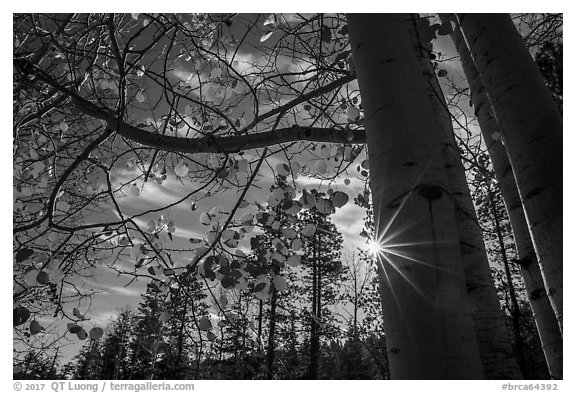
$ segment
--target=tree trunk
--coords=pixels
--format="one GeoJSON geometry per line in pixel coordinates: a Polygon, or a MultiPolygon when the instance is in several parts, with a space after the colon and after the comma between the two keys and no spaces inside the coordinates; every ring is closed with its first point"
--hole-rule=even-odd
{"type": "Polygon", "coordinates": [[[538,70],[508,14],[459,14],[458,19],[474,62],[480,74],[502,133],[505,146],[510,160],[536,253],[538,257],[548,295],[559,325],[562,330],[563,294],[562,235],[562,118],[538,70]]]}
{"type": "Polygon", "coordinates": [[[267,363],[266,372],[267,379],[273,379],[274,374],[273,369],[275,354],[275,342],[276,318],[277,292],[274,288],[272,295],[269,316],[269,331],[267,347],[266,360],[267,363]]]}
{"type": "MultiPolygon", "coordinates": [[[[546,291],[528,228],[515,181],[507,154],[501,142],[491,137],[500,133],[500,129],[494,117],[480,77],[473,62],[460,29],[456,28],[451,35],[459,55],[465,75],[469,85],[472,102],[495,174],[508,214],[523,278],[551,377],[555,379],[562,379],[563,371],[563,362],[562,335],[558,325],[546,291]]],[[[443,22],[448,21],[450,17],[440,14],[443,22]]]]}
{"type": "Polygon", "coordinates": [[[437,129],[439,133],[450,192],[456,211],[456,222],[459,235],[460,249],[468,294],[473,305],[473,320],[485,377],[489,379],[518,379],[522,377],[512,348],[495,286],[492,277],[481,230],[469,189],[464,167],[460,159],[460,154],[453,132],[451,116],[429,58],[431,46],[419,42],[416,33],[416,19],[414,19],[414,41],[417,45],[415,52],[422,65],[422,69],[427,81],[427,93],[433,108],[437,129]]]}
{"type": "Polygon", "coordinates": [[[472,311],[468,301],[461,261],[453,202],[447,190],[448,186],[439,137],[432,126],[434,115],[409,34],[410,16],[402,14],[350,14],[348,20],[352,51],[362,98],[369,154],[370,180],[373,198],[376,236],[385,250],[378,258],[381,296],[391,377],[395,379],[482,379],[482,372],[480,358],[472,321],[472,311]]]}
{"type": "Polygon", "coordinates": [[[510,311],[512,319],[512,324],[518,359],[523,374],[527,379],[530,372],[528,364],[526,362],[526,355],[524,343],[522,338],[520,321],[521,317],[521,312],[518,301],[516,291],[512,277],[510,266],[507,254],[503,235],[497,208],[492,191],[493,190],[488,190],[488,195],[492,216],[493,224],[497,235],[502,261],[504,267],[510,301],[510,311]]]}
{"type": "Polygon", "coordinates": [[[316,232],[313,237],[312,274],[312,315],[310,341],[310,354],[309,358],[310,362],[308,370],[307,379],[317,379],[318,365],[319,355],[318,357],[319,347],[319,320],[320,282],[319,283],[320,277],[320,257],[318,247],[318,235],[316,232]]]}

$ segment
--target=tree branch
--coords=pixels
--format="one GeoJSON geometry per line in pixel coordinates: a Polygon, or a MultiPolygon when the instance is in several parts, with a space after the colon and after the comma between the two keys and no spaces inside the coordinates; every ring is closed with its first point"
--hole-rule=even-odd
{"type": "MultiPolygon", "coordinates": [[[[73,102],[82,113],[106,122],[108,126],[121,136],[143,145],[166,151],[194,154],[199,153],[232,153],[284,143],[299,141],[352,144],[363,144],[367,142],[364,130],[358,129],[343,129],[296,126],[264,132],[239,135],[223,136],[207,136],[196,138],[169,136],[151,132],[125,123],[115,115],[113,111],[101,107],[82,97],[76,92],[64,87],[48,75],[33,65],[23,63],[21,60],[14,60],[15,67],[28,74],[33,75],[71,97],[73,102]]],[[[317,90],[313,94],[334,88],[334,82],[317,90]]],[[[310,93],[295,100],[297,103],[312,97],[310,93]]],[[[340,84],[352,77],[345,77],[336,82],[340,84]]],[[[292,101],[290,105],[296,105],[292,101]]],[[[283,107],[279,109],[287,109],[283,107]]]]}

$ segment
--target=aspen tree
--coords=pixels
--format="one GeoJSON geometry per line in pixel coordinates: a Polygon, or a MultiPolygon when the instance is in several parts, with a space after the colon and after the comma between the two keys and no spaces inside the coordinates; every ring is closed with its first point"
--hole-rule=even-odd
{"type": "Polygon", "coordinates": [[[459,14],[458,19],[473,60],[481,77],[500,129],[516,181],[526,218],[550,301],[561,329],[562,325],[563,270],[562,255],[562,118],[538,70],[508,14],[459,14]]]}
{"type": "Polygon", "coordinates": [[[361,15],[353,14],[348,17],[351,46],[364,109],[376,232],[383,251],[379,256],[379,276],[391,377],[397,379],[482,379],[482,369],[472,319],[472,311],[466,291],[453,204],[449,192],[439,137],[434,122],[434,115],[409,34],[410,15],[399,14],[361,15]]]}
{"type": "Polygon", "coordinates": [[[481,230],[471,196],[452,126],[452,119],[441,88],[429,58],[431,43],[422,42],[416,27],[426,28],[428,24],[427,20],[418,18],[416,14],[413,19],[415,52],[422,65],[422,73],[427,85],[427,93],[433,109],[435,125],[440,137],[450,193],[455,206],[460,249],[468,294],[473,305],[473,320],[485,377],[489,379],[520,379],[521,375],[506,328],[502,311],[491,273],[481,230]]]}
{"type": "MultiPolygon", "coordinates": [[[[521,201],[506,151],[500,140],[494,138],[501,134],[500,128],[494,117],[479,74],[473,62],[458,25],[450,35],[459,54],[464,73],[469,85],[472,102],[495,174],[496,179],[504,200],[508,214],[520,265],[530,304],[538,330],[540,339],[551,377],[555,379],[562,379],[563,361],[562,336],[545,290],[544,284],[522,207],[521,201]]],[[[441,14],[441,18],[445,24],[450,21],[450,16],[441,14]]]]}

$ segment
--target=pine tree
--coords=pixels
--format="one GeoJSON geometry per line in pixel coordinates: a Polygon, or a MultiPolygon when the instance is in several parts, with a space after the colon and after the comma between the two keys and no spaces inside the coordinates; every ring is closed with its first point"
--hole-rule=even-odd
{"type": "Polygon", "coordinates": [[[130,309],[125,309],[112,321],[107,330],[108,330],[102,345],[102,365],[100,370],[98,379],[127,379],[130,371],[129,356],[129,342],[134,326],[134,321],[135,317],[130,309]]]}
{"type": "MultiPolygon", "coordinates": [[[[339,329],[335,326],[336,320],[329,308],[338,302],[339,296],[339,289],[346,278],[347,269],[342,263],[341,259],[342,237],[328,215],[321,212],[315,206],[313,208],[300,214],[299,219],[302,231],[306,226],[311,225],[315,226],[315,231],[311,238],[304,244],[304,252],[303,265],[305,269],[303,279],[304,283],[303,290],[309,294],[311,307],[309,313],[310,341],[309,365],[306,375],[306,379],[317,379],[319,375],[319,368],[321,353],[321,337],[325,340],[335,340],[339,334],[339,329]]],[[[310,195],[318,201],[325,199],[325,194],[312,190],[310,195]]]]}

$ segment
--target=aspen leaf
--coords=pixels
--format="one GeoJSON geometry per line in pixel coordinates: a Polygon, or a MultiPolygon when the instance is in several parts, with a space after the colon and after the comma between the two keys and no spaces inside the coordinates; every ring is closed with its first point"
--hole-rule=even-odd
{"type": "Polygon", "coordinates": [[[491,138],[494,140],[500,140],[502,136],[502,133],[500,132],[495,132],[491,134],[491,138]]]}
{"type": "Polygon", "coordinates": [[[295,267],[301,264],[301,256],[297,254],[295,254],[286,259],[286,264],[288,264],[290,266],[295,267]]]}
{"type": "Polygon", "coordinates": [[[216,338],[216,336],[213,332],[209,331],[208,331],[206,336],[209,341],[214,341],[216,338]]]}
{"type": "Polygon", "coordinates": [[[49,278],[48,274],[44,271],[39,271],[36,277],[36,281],[40,284],[43,285],[45,285],[49,283],[49,278]]]}
{"type": "Polygon", "coordinates": [[[35,335],[41,332],[43,329],[39,322],[35,320],[32,320],[30,324],[30,331],[32,335],[35,335]]]}
{"type": "Polygon", "coordinates": [[[291,201],[291,206],[290,208],[286,210],[286,213],[294,216],[298,214],[302,209],[302,205],[299,201],[295,200],[291,201]]]}
{"type": "Polygon", "coordinates": [[[30,312],[29,311],[26,307],[20,306],[13,309],[13,324],[14,326],[18,326],[23,324],[27,321],[30,316],[30,312]]]}
{"type": "Polygon", "coordinates": [[[327,172],[327,164],[323,161],[318,161],[316,164],[315,168],[317,173],[319,174],[323,174],[327,172]]]}
{"type": "Polygon", "coordinates": [[[290,173],[290,168],[287,164],[283,163],[279,163],[276,167],[276,171],[278,174],[279,175],[285,177],[289,175],[290,173]]]}
{"type": "Polygon", "coordinates": [[[226,230],[222,232],[221,238],[224,242],[225,241],[232,239],[235,236],[237,232],[235,230],[231,229],[226,229],[226,230]]]}
{"type": "Polygon", "coordinates": [[[346,178],[345,180],[344,178],[344,183],[345,185],[349,185],[351,181],[349,180],[351,179],[346,178]]]}
{"type": "Polygon", "coordinates": [[[273,208],[279,205],[280,202],[272,192],[268,197],[268,200],[267,200],[269,207],[271,207],[273,208]]]}
{"type": "Polygon", "coordinates": [[[75,334],[77,334],[81,329],[82,328],[78,325],[74,323],[68,323],[67,325],[67,329],[70,333],[75,334]]]}
{"type": "Polygon", "coordinates": [[[31,270],[29,270],[23,277],[23,279],[27,286],[30,287],[35,286],[37,283],[37,278],[36,280],[37,275],[37,271],[33,269],[31,270]]]}
{"type": "Polygon", "coordinates": [[[316,206],[315,206],[318,211],[319,212],[323,214],[329,214],[332,212],[333,206],[332,202],[330,200],[323,198],[319,198],[317,201],[316,206]]]}
{"type": "Polygon", "coordinates": [[[135,96],[137,102],[142,103],[145,101],[145,95],[141,92],[140,92],[136,94],[136,98],[135,96]]]}
{"type": "Polygon", "coordinates": [[[306,236],[304,237],[309,237],[313,236],[316,231],[316,226],[313,224],[308,222],[302,231],[302,235],[306,236]]]}
{"type": "Polygon", "coordinates": [[[246,213],[241,217],[240,222],[245,226],[249,226],[253,225],[254,215],[249,213],[246,213]]]}
{"type": "Polygon", "coordinates": [[[316,202],[316,197],[312,194],[308,193],[304,188],[303,193],[303,194],[299,200],[302,205],[302,207],[306,209],[310,209],[315,206],[316,202]]]}
{"type": "Polygon", "coordinates": [[[35,250],[23,248],[25,249],[20,249],[16,254],[15,259],[16,263],[20,263],[26,260],[31,257],[34,253],[34,251],[35,250]]]}
{"type": "Polygon", "coordinates": [[[285,228],[282,230],[282,234],[283,234],[285,238],[290,239],[294,239],[297,237],[297,233],[294,229],[290,228],[285,228]]]}
{"type": "Polygon", "coordinates": [[[320,156],[325,159],[330,158],[332,154],[332,149],[329,147],[325,145],[323,145],[320,150],[320,156]]]}
{"type": "Polygon", "coordinates": [[[354,106],[348,106],[346,111],[346,115],[349,121],[353,122],[357,121],[360,115],[360,111],[354,106]]]}
{"type": "Polygon", "coordinates": [[[210,78],[217,78],[221,76],[222,75],[222,71],[219,67],[212,69],[210,76],[210,78]]]}
{"type": "Polygon", "coordinates": [[[94,340],[98,340],[103,337],[104,332],[102,328],[98,327],[95,327],[90,330],[89,335],[90,339],[94,340]]]}
{"type": "Polygon", "coordinates": [[[209,213],[213,220],[217,221],[221,219],[224,213],[224,211],[223,207],[219,206],[215,206],[215,207],[211,209],[210,213],[209,213]]]}
{"type": "Polygon", "coordinates": [[[271,32],[273,31],[269,32],[261,36],[260,41],[260,42],[264,42],[270,38],[272,36],[273,32],[271,32]]]}
{"type": "Polygon", "coordinates": [[[183,163],[179,163],[174,167],[174,171],[177,176],[179,177],[183,177],[187,175],[189,170],[187,164],[183,163]]]}
{"type": "Polygon", "coordinates": [[[224,242],[225,246],[229,248],[234,248],[238,247],[238,240],[236,239],[229,239],[224,242]]]}
{"type": "Polygon", "coordinates": [[[228,297],[226,295],[222,294],[219,299],[219,304],[220,302],[221,307],[226,307],[228,303],[228,297]]]}
{"type": "Polygon", "coordinates": [[[332,202],[334,206],[335,207],[340,208],[342,207],[348,202],[349,198],[347,194],[343,192],[339,191],[336,191],[332,196],[332,202]]]}
{"type": "Polygon", "coordinates": [[[448,72],[446,70],[442,69],[441,68],[438,72],[438,77],[443,77],[447,76],[448,72]]]}
{"type": "Polygon", "coordinates": [[[237,162],[237,167],[238,171],[242,172],[246,172],[248,169],[248,162],[246,159],[242,159],[237,162]]]}
{"type": "Polygon", "coordinates": [[[139,197],[140,193],[140,189],[135,185],[131,185],[129,189],[129,195],[135,197],[139,197]]]}
{"type": "Polygon", "coordinates": [[[212,327],[211,321],[206,317],[202,317],[198,322],[198,326],[200,330],[205,331],[207,331],[211,329],[212,327]]]}
{"type": "Polygon", "coordinates": [[[283,292],[286,287],[287,283],[285,278],[283,276],[279,275],[275,275],[273,279],[274,286],[277,291],[282,292],[283,292]]]}
{"type": "Polygon", "coordinates": [[[34,160],[38,160],[39,159],[39,155],[35,149],[31,148],[29,153],[30,155],[30,159],[34,160]]]}
{"type": "Polygon", "coordinates": [[[76,333],[77,337],[81,340],[85,340],[88,336],[87,332],[82,328],[80,328],[80,330],[76,333]]]}
{"type": "Polygon", "coordinates": [[[295,251],[299,251],[302,247],[302,240],[300,239],[295,239],[292,244],[292,249],[295,251]]]}
{"type": "Polygon", "coordinates": [[[83,315],[81,314],[77,308],[74,308],[73,311],[73,315],[78,318],[78,319],[83,320],[85,319],[83,315]]]}

